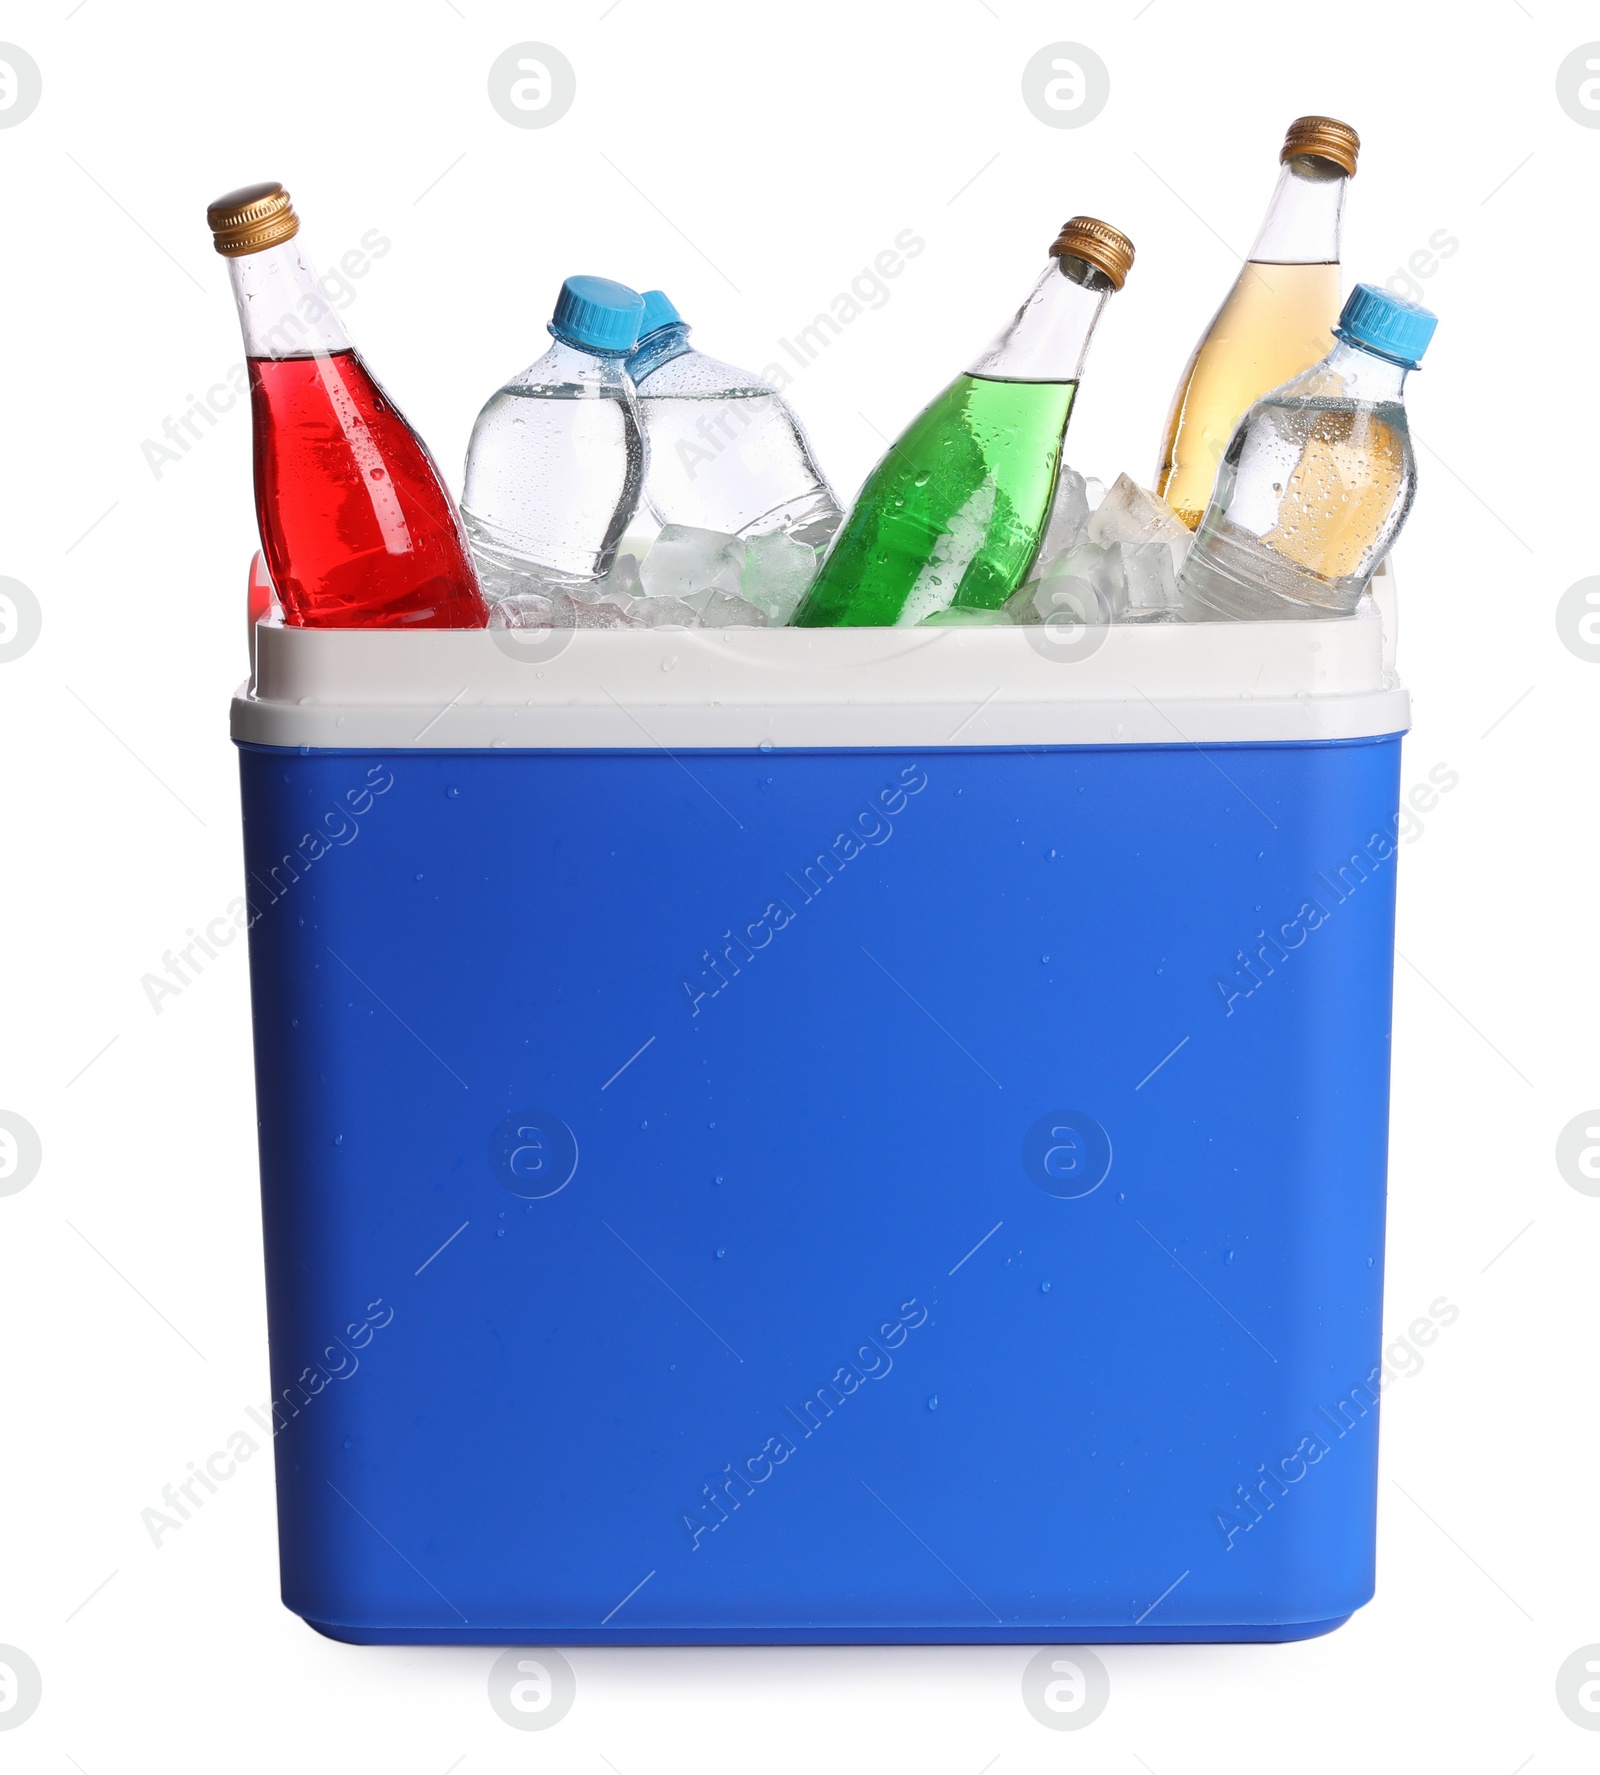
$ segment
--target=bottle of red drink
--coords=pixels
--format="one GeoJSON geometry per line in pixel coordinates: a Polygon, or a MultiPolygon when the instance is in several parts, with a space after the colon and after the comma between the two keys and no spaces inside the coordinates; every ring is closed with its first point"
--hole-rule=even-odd
{"type": "Polygon", "coordinates": [[[288,625],[316,627],[477,628],[488,619],[455,508],[433,459],[356,352],[295,241],[300,223],[281,185],[266,183],[227,194],[207,210],[217,252],[227,257],[248,359],[253,414],[255,496],[262,549],[288,625]]]}

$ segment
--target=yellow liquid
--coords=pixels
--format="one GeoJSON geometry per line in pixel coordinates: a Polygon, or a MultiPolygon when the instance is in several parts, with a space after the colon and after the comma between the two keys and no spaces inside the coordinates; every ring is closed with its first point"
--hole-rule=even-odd
{"type": "Polygon", "coordinates": [[[1397,403],[1352,411],[1347,407],[1323,407],[1313,398],[1273,412],[1284,430],[1302,442],[1303,451],[1284,491],[1277,524],[1261,540],[1277,554],[1327,579],[1340,580],[1356,573],[1368,555],[1400,493],[1406,470],[1404,409],[1397,403]]]}
{"type": "Polygon", "coordinates": [[[1331,331],[1340,308],[1340,269],[1338,263],[1290,264],[1249,261],[1209,329],[1196,348],[1175,395],[1167,425],[1155,487],[1192,531],[1204,515],[1220,459],[1238,421],[1257,398],[1321,360],[1332,347],[1331,331]]]}

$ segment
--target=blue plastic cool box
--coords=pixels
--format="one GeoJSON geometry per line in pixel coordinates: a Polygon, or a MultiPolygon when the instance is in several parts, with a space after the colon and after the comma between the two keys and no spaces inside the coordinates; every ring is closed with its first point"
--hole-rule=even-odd
{"type": "Polygon", "coordinates": [[[257,631],[256,675],[238,699],[284,1601],[323,1633],[354,1642],[590,1643],[1287,1640],[1331,1628],[1372,1596],[1398,765],[1408,710],[1372,615],[1343,621],[1068,631],[966,630],[440,633],[257,631]]]}

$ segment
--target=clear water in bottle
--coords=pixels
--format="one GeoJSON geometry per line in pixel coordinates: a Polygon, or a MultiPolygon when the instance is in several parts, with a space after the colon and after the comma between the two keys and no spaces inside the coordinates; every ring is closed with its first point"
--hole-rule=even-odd
{"type": "Polygon", "coordinates": [[[549,327],[556,341],[545,355],[498,391],[481,410],[469,444],[461,512],[486,596],[500,598],[541,586],[583,583],[607,573],[641,498],[648,453],[625,361],[635,342],[643,304],[636,291],[594,276],[566,279],[549,327]]]}
{"type": "Polygon", "coordinates": [[[696,351],[688,344],[689,327],[662,291],[648,291],[638,347],[627,365],[637,389],[651,454],[645,501],[659,521],[749,537],[781,532],[820,549],[831,537],[843,515],[800,423],[782,395],[758,377],[696,351]]]}
{"type": "Polygon", "coordinates": [[[1403,396],[1404,377],[1418,364],[1437,323],[1433,315],[1372,285],[1357,285],[1340,316],[1337,346],[1323,361],[1259,399],[1240,421],[1224,453],[1210,501],[1180,576],[1178,591],[1188,621],[1349,616],[1409,515],[1416,484],[1416,469],[1403,396]]]}

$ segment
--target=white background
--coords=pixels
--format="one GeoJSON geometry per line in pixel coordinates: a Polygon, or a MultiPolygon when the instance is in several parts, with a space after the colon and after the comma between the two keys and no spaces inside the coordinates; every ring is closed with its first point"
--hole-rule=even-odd
{"type": "Polygon", "coordinates": [[[5,836],[0,1103],[39,1129],[45,1162],[31,1187],[0,1201],[1,1635],[43,1669],[44,1705],[0,1747],[16,1771],[380,1766],[394,1771],[816,1769],[1180,1771],[1435,1766],[1496,1772],[1592,1769],[1600,1744],[1556,1707],[1557,1666],[1600,1635],[1595,1349],[1600,1200],[1568,1187],[1553,1159],[1557,1132],[1595,1104],[1594,715],[1600,672],[1559,640],[1555,601],[1595,565],[1595,179],[1600,139],[1558,106],[1556,68],[1600,29],[1594,10],[1542,0],[1356,8],[975,0],[822,6],[404,0],[245,8],[60,0],[0,7],[0,31],[44,70],[38,111],[0,136],[0,572],[30,585],[44,608],[42,640],[0,673],[0,829],[5,836]],[[712,353],[757,369],[906,227],[927,249],[790,390],[841,491],[1027,291],[1061,220],[1085,210],[1127,230],[1139,259],[1096,340],[1067,453],[1086,472],[1149,479],[1171,388],[1260,220],[1285,122],[1311,109],[1352,120],[1364,141],[1345,226],[1345,277],[1383,281],[1441,229],[1460,243],[1424,283],[1442,324],[1411,396],[1423,487],[1400,553],[1401,666],[1416,699],[1405,784],[1443,763],[1461,779],[1402,849],[1387,1316],[1392,1333],[1447,1294],[1461,1318],[1384,1398],[1378,1598],[1333,1636],[1290,1647],[1107,1648],[1111,1704],[1087,1731],[1048,1732],[1020,1704],[1025,1649],[573,1651],[578,1701],[557,1729],[515,1733],[486,1704],[490,1650],[360,1650],[323,1641],[278,1604],[270,1464],[244,1466],[181,1532],[152,1548],[139,1512],[220,1444],[268,1389],[244,945],[154,1013],[139,980],[239,892],[242,862],[226,700],[245,671],[244,574],[254,543],[247,414],[239,406],[157,478],[140,446],[241,357],[226,275],[203,225],[206,200],[242,182],[281,177],[299,206],[308,256],[327,268],[373,227],[393,241],[346,311],[349,329],[454,483],[480,401],[539,351],[560,276],[580,269],[670,289],[712,353]],[[527,38],[555,43],[577,68],[577,103],[554,127],[513,129],[487,103],[489,63],[527,38]],[[1021,102],[1020,71],[1038,48],[1081,40],[1110,67],[1110,104],[1084,128],[1048,129],[1021,102]]]}

